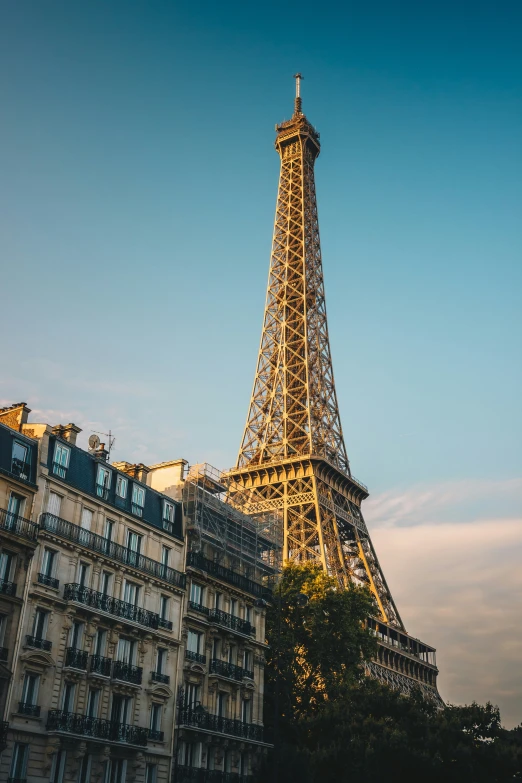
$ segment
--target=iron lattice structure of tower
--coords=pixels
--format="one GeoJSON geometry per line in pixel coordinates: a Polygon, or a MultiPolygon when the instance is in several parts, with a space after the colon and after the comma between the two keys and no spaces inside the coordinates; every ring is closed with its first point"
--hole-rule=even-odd
{"type": "Polygon", "coordinates": [[[236,467],[227,473],[229,498],[249,514],[278,513],[283,531],[283,560],[317,562],[344,587],[351,581],[368,586],[375,598],[376,615],[368,621],[379,642],[377,658],[366,665],[369,673],[407,693],[416,684],[437,700],[435,650],[407,634],[381,569],[361,510],[361,502],[369,495],[367,487],[352,476],[343,436],[334,382],[328,331],[314,175],[314,165],[320,151],[320,136],[303,113],[300,92],[301,75],[297,73],[295,106],[292,118],[276,126],[276,147],[281,163],[269,278],[260,348],[250,406],[236,467]]]}

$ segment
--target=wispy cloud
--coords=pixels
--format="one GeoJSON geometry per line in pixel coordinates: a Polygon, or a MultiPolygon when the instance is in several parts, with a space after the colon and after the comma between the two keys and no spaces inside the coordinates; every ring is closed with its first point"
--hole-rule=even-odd
{"type": "Polygon", "coordinates": [[[440,671],[440,688],[443,698],[454,703],[489,700],[499,704],[504,721],[510,726],[522,722],[522,675],[519,670],[522,657],[522,625],[519,620],[522,595],[522,525],[519,498],[522,484],[520,480],[482,482],[468,481],[414,488],[409,492],[387,492],[369,502],[365,508],[372,536],[384,571],[409,633],[437,646],[440,671]],[[470,509],[482,509],[497,505],[500,500],[512,511],[504,516],[479,514],[474,520],[470,509]]]}

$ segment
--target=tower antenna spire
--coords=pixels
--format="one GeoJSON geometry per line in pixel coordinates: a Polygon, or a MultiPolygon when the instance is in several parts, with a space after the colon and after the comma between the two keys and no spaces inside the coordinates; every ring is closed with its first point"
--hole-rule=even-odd
{"type": "Polygon", "coordinates": [[[302,101],[300,93],[301,79],[302,81],[303,77],[301,73],[297,73],[293,76],[296,80],[296,85],[295,108],[295,114],[302,114],[302,101]]]}

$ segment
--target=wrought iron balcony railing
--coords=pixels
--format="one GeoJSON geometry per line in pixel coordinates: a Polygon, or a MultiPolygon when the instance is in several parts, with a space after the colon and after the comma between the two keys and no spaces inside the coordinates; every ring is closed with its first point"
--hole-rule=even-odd
{"type": "Polygon", "coordinates": [[[120,563],[127,565],[148,575],[153,576],[181,589],[185,589],[186,575],[157,561],[153,560],[123,546],[104,538],[68,521],[48,513],[43,513],[40,518],[40,525],[42,529],[78,544],[94,552],[99,553],[120,563]]]}
{"type": "Polygon", "coordinates": [[[179,725],[194,727],[211,731],[240,737],[251,740],[263,742],[263,727],[255,724],[245,723],[239,720],[226,718],[208,713],[202,709],[192,708],[181,708],[179,715],[179,725]]]}
{"type": "Polygon", "coordinates": [[[159,672],[152,672],[151,674],[151,678],[153,682],[168,684],[170,683],[170,676],[159,672]]]}
{"type": "Polygon", "coordinates": [[[94,654],[90,656],[89,670],[91,673],[98,674],[102,676],[109,677],[111,673],[112,659],[98,655],[94,654]]]}
{"type": "Polygon", "coordinates": [[[159,730],[149,729],[148,732],[148,739],[151,741],[156,741],[163,742],[164,738],[164,732],[159,730]]]}
{"type": "Polygon", "coordinates": [[[161,617],[159,619],[159,623],[158,627],[167,630],[172,630],[173,628],[173,622],[161,617]]]}
{"type": "Polygon", "coordinates": [[[26,637],[26,644],[31,647],[44,650],[46,651],[50,651],[52,647],[52,642],[48,640],[28,635],[26,637]]]}
{"type": "Polygon", "coordinates": [[[211,659],[210,663],[209,672],[220,675],[227,678],[239,681],[243,680],[243,669],[235,664],[217,659],[211,659]]]}
{"type": "Polygon", "coordinates": [[[219,625],[247,636],[251,635],[255,629],[250,622],[218,609],[209,609],[209,619],[219,625]]]}
{"type": "Polygon", "coordinates": [[[138,685],[140,685],[142,681],[142,677],[143,669],[128,663],[120,661],[114,661],[112,675],[113,679],[116,679],[138,685]]]}
{"type": "Polygon", "coordinates": [[[6,531],[28,540],[32,541],[36,541],[38,533],[38,525],[23,517],[8,511],[4,509],[0,509],[0,528],[6,531]]]}
{"type": "Polygon", "coordinates": [[[13,457],[11,465],[11,473],[15,476],[25,481],[30,481],[30,463],[13,457]]]}
{"type": "Polygon", "coordinates": [[[59,580],[55,578],[48,575],[42,573],[38,573],[37,578],[38,583],[51,587],[56,589],[59,588],[59,580]]]}
{"type": "Polygon", "coordinates": [[[61,478],[65,478],[67,474],[67,470],[68,468],[60,463],[56,462],[53,462],[52,466],[52,470],[53,474],[54,474],[61,478]]]}
{"type": "Polygon", "coordinates": [[[254,671],[252,670],[243,668],[242,670],[243,674],[243,678],[245,678],[253,680],[254,678],[254,671]]]}
{"type": "Polygon", "coordinates": [[[8,648],[4,647],[0,647],[0,662],[7,662],[8,658],[8,648]]]}
{"type": "Polygon", "coordinates": [[[145,728],[103,719],[53,709],[48,711],[47,731],[56,731],[69,733],[82,736],[87,736],[113,742],[119,742],[141,746],[146,746],[148,737],[148,730],[145,728]]]}
{"type": "Polygon", "coordinates": [[[185,650],[185,659],[189,660],[204,664],[206,663],[206,656],[202,654],[189,650],[185,650]]]}
{"type": "Polygon", "coordinates": [[[23,702],[19,702],[18,711],[21,714],[33,717],[39,717],[41,709],[40,706],[29,703],[23,702]]]}
{"type": "Polygon", "coordinates": [[[88,654],[87,652],[73,647],[66,648],[65,662],[65,666],[85,671],[87,668],[88,654]]]}
{"type": "Polygon", "coordinates": [[[253,777],[236,773],[226,772],[218,770],[213,770],[191,767],[183,765],[177,765],[176,770],[176,783],[250,783],[253,777]]]}
{"type": "Polygon", "coordinates": [[[202,614],[209,615],[210,611],[211,610],[207,607],[199,603],[193,601],[189,601],[188,604],[190,610],[197,612],[202,614]]]}
{"type": "Polygon", "coordinates": [[[150,628],[157,629],[159,622],[159,615],[142,608],[75,583],[69,583],[64,586],[64,599],[76,602],[94,609],[98,611],[103,611],[114,616],[122,618],[142,625],[150,628]]]}
{"type": "Polygon", "coordinates": [[[6,580],[0,580],[0,593],[11,596],[16,596],[16,592],[17,586],[15,583],[10,582],[6,580]]]}
{"type": "Polygon", "coordinates": [[[254,596],[270,598],[271,594],[270,588],[209,559],[198,552],[189,552],[187,556],[187,566],[191,566],[202,570],[209,574],[254,596]]]}

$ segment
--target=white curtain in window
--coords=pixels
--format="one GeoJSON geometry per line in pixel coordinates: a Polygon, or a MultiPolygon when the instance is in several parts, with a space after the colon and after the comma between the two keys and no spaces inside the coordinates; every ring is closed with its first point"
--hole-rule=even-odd
{"type": "Polygon", "coordinates": [[[54,492],[50,492],[47,505],[47,512],[56,516],[60,516],[62,497],[54,492]]]}
{"type": "Polygon", "coordinates": [[[87,508],[82,508],[81,521],[81,527],[86,530],[90,531],[92,526],[93,512],[87,508]]]}

